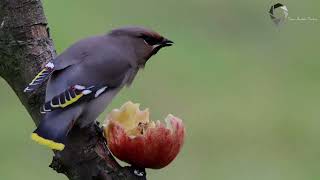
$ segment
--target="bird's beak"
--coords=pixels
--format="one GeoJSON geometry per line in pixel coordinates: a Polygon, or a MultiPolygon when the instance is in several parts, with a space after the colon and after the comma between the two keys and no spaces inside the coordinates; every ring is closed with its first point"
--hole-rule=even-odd
{"type": "Polygon", "coordinates": [[[174,43],[174,42],[170,40],[165,38],[160,44],[161,48],[162,47],[172,46],[174,43]]]}
{"type": "Polygon", "coordinates": [[[173,41],[172,41],[168,39],[164,38],[163,41],[153,46],[153,49],[149,57],[150,58],[151,56],[156,54],[161,48],[166,47],[172,46],[174,44],[173,41]]]}

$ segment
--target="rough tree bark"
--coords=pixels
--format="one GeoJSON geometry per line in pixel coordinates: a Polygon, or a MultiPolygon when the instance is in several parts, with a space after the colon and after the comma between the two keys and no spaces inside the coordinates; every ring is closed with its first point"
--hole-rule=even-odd
{"type": "MultiPolygon", "coordinates": [[[[44,95],[44,87],[32,95],[28,95],[23,92],[24,87],[49,60],[53,59],[56,54],[52,40],[49,35],[46,18],[43,11],[41,0],[0,0],[0,76],[4,78],[14,91],[31,116],[36,126],[39,122],[41,117],[39,111],[39,106],[43,103],[44,95]]],[[[59,173],[63,173],[71,180],[125,180],[146,179],[145,170],[140,170],[144,176],[137,176],[133,167],[121,167],[115,160],[107,149],[105,140],[102,138],[100,130],[93,125],[85,129],[73,128],[69,135],[70,139],[64,151],[55,153],[53,160],[50,166],[59,173]]]]}

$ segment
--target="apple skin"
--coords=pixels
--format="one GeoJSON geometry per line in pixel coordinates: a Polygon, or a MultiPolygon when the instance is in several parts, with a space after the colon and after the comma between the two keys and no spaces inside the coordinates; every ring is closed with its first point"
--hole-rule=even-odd
{"type": "Polygon", "coordinates": [[[182,120],[172,115],[167,115],[169,116],[165,119],[167,126],[159,121],[156,122],[154,126],[146,128],[145,132],[134,136],[127,134],[124,126],[115,119],[109,116],[108,123],[105,128],[104,134],[107,139],[107,143],[109,148],[113,154],[115,156],[119,159],[132,165],[136,167],[142,168],[146,168],[159,169],[165,167],[173,161],[180,151],[183,145],[185,136],[185,128],[182,120]]]}

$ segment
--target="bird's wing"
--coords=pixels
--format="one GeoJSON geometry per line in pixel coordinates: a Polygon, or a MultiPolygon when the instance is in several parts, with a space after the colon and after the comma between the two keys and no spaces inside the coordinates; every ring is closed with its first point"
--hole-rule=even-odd
{"type": "Polygon", "coordinates": [[[45,65],[45,66],[34,78],[28,85],[24,90],[25,93],[29,93],[34,91],[40,87],[51,75],[55,69],[54,68],[54,64],[51,62],[45,65]]]}
{"type": "Polygon", "coordinates": [[[95,37],[90,37],[79,41],[74,44],[66,50],[60,55],[45,65],[45,66],[34,78],[27,86],[24,90],[24,92],[29,93],[30,93],[36,90],[49,79],[52,74],[56,71],[62,71],[67,68],[73,65],[81,63],[82,61],[87,59],[87,56],[89,56],[89,52],[102,42],[101,40],[102,36],[93,36],[95,37]]]}
{"type": "Polygon", "coordinates": [[[53,97],[50,101],[48,101],[42,106],[41,111],[42,114],[46,114],[48,112],[55,111],[53,110],[63,109],[69,107],[74,104],[77,103],[85,101],[89,101],[95,98],[97,98],[103,93],[114,88],[110,87],[106,86],[108,85],[99,85],[87,87],[80,85],[74,85],[69,88],[62,93],[58,95],[53,97]]]}
{"type": "Polygon", "coordinates": [[[94,99],[99,97],[102,93],[106,93],[111,90],[118,88],[125,85],[130,81],[132,81],[134,75],[136,75],[132,73],[132,68],[129,63],[129,62],[120,58],[116,60],[113,58],[105,58],[102,64],[98,57],[94,57],[95,61],[87,61],[73,66],[59,73],[53,74],[47,88],[46,101],[41,110],[42,113],[50,112],[59,109],[63,109],[84,102],[88,102],[94,99]],[[64,83],[67,81],[67,85],[64,83]]]}

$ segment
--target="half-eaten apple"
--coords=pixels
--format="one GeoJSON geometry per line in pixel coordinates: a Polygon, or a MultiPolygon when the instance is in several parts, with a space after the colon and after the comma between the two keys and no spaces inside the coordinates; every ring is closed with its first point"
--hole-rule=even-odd
{"type": "Polygon", "coordinates": [[[158,169],[166,166],[175,159],[181,148],[184,142],[185,132],[185,128],[182,120],[169,114],[165,120],[166,124],[164,124],[159,121],[154,122],[149,120],[149,110],[147,109],[141,111],[139,108],[139,104],[135,104],[131,102],[127,102],[119,109],[113,110],[107,117],[104,129],[104,134],[107,139],[108,146],[112,153],[119,159],[137,167],[142,168],[149,168],[158,169]]]}

